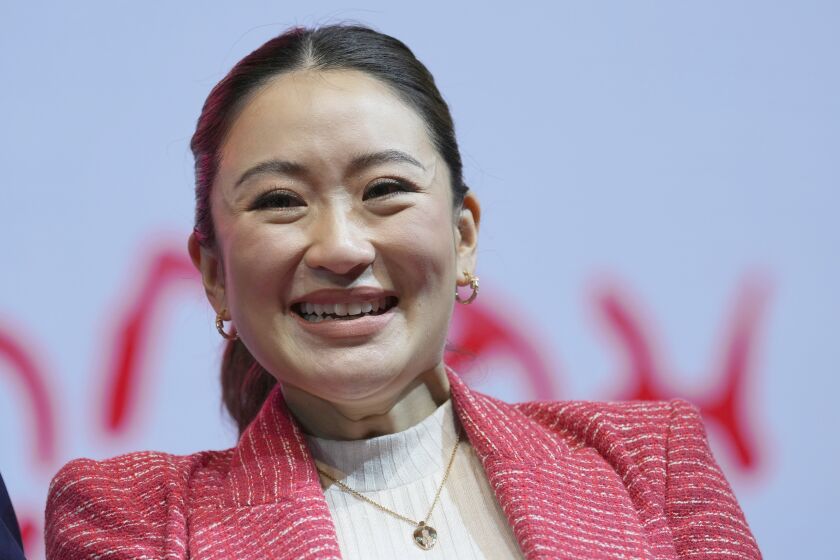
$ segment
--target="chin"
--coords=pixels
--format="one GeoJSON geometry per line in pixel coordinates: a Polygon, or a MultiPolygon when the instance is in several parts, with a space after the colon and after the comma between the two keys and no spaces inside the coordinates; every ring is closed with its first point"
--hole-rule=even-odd
{"type": "Polygon", "coordinates": [[[401,386],[396,380],[405,370],[405,363],[395,363],[393,359],[387,360],[355,359],[349,356],[343,359],[330,360],[330,364],[321,362],[308,371],[318,371],[314,379],[313,392],[323,398],[346,401],[363,399],[384,391],[400,392],[401,386]]]}

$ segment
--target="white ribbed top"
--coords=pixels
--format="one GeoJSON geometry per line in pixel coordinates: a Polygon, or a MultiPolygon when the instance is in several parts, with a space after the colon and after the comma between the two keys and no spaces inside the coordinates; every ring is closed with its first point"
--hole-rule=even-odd
{"type": "MultiPolygon", "coordinates": [[[[428,523],[438,531],[438,541],[430,551],[424,551],[413,542],[412,534],[415,527],[349,494],[322,476],[326,500],[334,521],[343,558],[372,560],[381,559],[499,559],[522,558],[515,536],[489,485],[479,460],[462,430],[462,438],[448,479],[428,523]]],[[[453,448],[458,427],[451,401],[447,400],[423,421],[401,432],[362,440],[346,441],[330,440],[307,435],[311,451],[319,467],[374,501],[405,516],[419,521],[425,517],[440,483],[453,448]]]]}

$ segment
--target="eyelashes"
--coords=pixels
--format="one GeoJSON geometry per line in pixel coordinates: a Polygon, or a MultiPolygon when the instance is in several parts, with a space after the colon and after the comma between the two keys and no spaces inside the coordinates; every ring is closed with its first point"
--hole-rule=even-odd
{"type": "MultiPolygon", "coordinates": [[[[255,210],[272,209],[289,210],[299,207],[306,207],[306,203],[301,197],[292,191],[281,189],[276,189],[262,194],[249,208],[255,210]]],[[[414,192],[418,190],[415,186],[405,181],[392,179],[388,179],[375,182],[367,187],[362,197],[362,201],[373,200],[386,200],[403,193],[414,192]]]]}
{"type": "Polygon", "coordinates": [[[402,181],[392,179],[389,179],[376,182],[367,188],[363,196],[363,200],[368,200],[372,198],[382,199],[391,197],[402,192],[414,192],[417,190],[414,186],[402,181]]]}
{"type": "Polygon", "coordinates": [[[306,206],[305,202],[296,194],[290,191],[280,189],[266,192],[256,200],[251,207],[251,210],[258,210],[271,208],[290,209],[295,207],[306,206]]]}

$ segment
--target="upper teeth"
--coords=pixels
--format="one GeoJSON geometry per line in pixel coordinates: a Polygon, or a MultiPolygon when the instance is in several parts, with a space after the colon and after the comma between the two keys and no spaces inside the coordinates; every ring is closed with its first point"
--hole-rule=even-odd
{"type": "Polygon", "coordinates": [[[375,312],[387,306],[386,297],[374,300],[331,304],[323,304],[304,302],[299,304],[304,314],[326,315],[331,314],[338,316],[357,315],[361,313],[375,312]]]}

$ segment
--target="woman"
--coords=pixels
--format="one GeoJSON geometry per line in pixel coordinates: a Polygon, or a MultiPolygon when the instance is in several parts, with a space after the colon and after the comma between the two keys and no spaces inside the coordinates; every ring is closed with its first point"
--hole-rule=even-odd
{"type": "Polygon", "coordinates": [[[61,469],[51,486],[47,509],[47,545],[49,558],[696,558],[758,558],[760,554],[729,487],[710,454],[698,413],[684,402],[609,404],[573,402],[536,402],[511,405],[470,390],[443,362],[445,336],[456,299],[467,305],[477,296],[476,252],[480,215],[479,202],[463,183],[461,162],[449,110],[426,69],[400,41],[360,26],[332,26],[313,30],[295,29],[273,39],[242,60],[209,94],[192,141],[196,167],[196,225],[188,246],[228,346],[222,365],[223,400],[242,433],[235,448],[180,456],[145,451],[103,461],[76,460],[61,469]]]}

